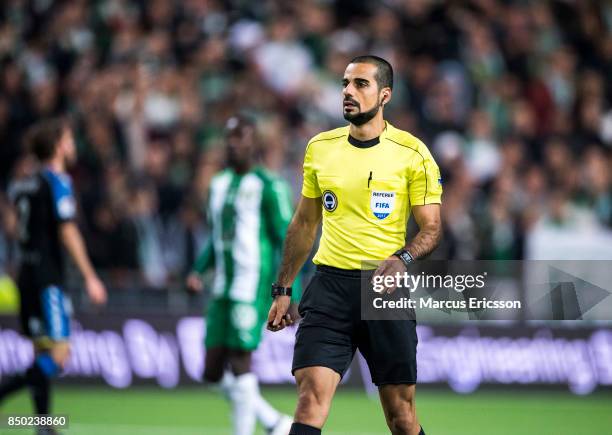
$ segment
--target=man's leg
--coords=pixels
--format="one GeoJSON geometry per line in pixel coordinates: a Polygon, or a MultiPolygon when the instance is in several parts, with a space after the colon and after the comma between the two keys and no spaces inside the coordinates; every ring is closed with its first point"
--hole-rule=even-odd
{"type": "Polygon", "coordinates": [[[48,348],[42,351],[37,350],[35,359],[31,366],[23,373],[18,374],[5,380],[0,385],[0,402],[12,393],[16,392],[25,387],[31,388],[33,402],[37,414],[44,414],[48,413],[49,405],[50,381],[58,372],[65,359],[62,355],[62,352],[68,354],[67,343],[55,345],[59,346],[55,352],[55,359],[48,348]]]}
{"type": "Polygon", "coordinates": [[[416,415],[415,404],[415,387],[417,380],[417,362],[416,357],[418,338],[416,332],[416,322],[412,320],[366,320],[361,322],[359,333],[359,349],[366,360],[374,383],[378,386],[380,398],[387,424],[392,434],[403,435],[419,435],[421,429],[416,415]]]}
{"type": "Polygon", "coordinates": [[[42,350],[36,358],[34,366],[33,384],[31,386],[32,397],[37,414],[48,414],[50,407],[51,380],[55,378],[63,368],[70,355],[70,318],[72,310],[69,300],[59,286],[51,285],[43,290],[40,297],[42,318],[44,326],[44,333],[49,340],[42,339],[42,350]]]}
{"type": "Polygon", "coordinates": [[[215,384],[219,383],[222,380],[227,359],[228,350],[224,347],[218,347],[208,348],[207,346],[205,360],[205,367],[203,375],[203,380],[208,383],[215,384]]]}
{"type": "Polygon", "coordinates": [[[340,374],[330,368],[319,366],[307,367],[295,370],[294,374],[296,379],[298,392],[298,402],[290,435],[316,435],[321,433],[321,430],[327,418],[333,396],[340,381],[340,374]]]}
{"type": "MultiPolygon", "coordinates": [[[[19,318],[21,324],[22,332],[32,339],[37,334],[39,334],[43,331],[32,331],[30,327],[30,318],[36,316],[39,320],[41,317],[40,310],[36,300],[36,289],[31,286],[20,277],[18,284],[21,299],[19,318]]],[[[10,377],[3,378],[0,384],[0,404],[10,395],[28,386],[32,366],[23,372],[17,373],[10,377]]],[[[25,277],[30,278],[32,274],[24,274],[25,277]]],[[[40,319],[37,324],[43,324],[40,319]]],[[[36,340],[32,343],[36,346],[36,340]]]]}
{"type": "Polygon", "coordinates": [[[0,384],[0,403],[2,403],[7,397],[23,388],[27,385],[27,372],[22,373],[18,373],[8,378],[4,378],[0,384]]]}
{"type": "MultiPolygon", "coordinates": [[[[224,299],[213,299],[209,305],[206,322],[206,334],[205,345],[207,350],[206,355],[204,378],[205,381],[218,384],[226,399],[231,403],[233,432],[234,435],[253,435],[255,428],[255,418],[253,390],[253,380],[249,377],[236,376],[227,370],[230,359],[231,349],[242,347],[240,340],[241,336],[240,331],[236,326],[240,324],[240,318],[233,312],[236,310],[234,302],[224,299]]],[[[237,362],[234,355],[232,363],[236,366],[237,362]]],[[[255,321],[258,319],[255,312],[255,321]]],[[[250,357],[248,361],[250,366],[250,357]]]]}
{"type": "Polygon", "coordinates": [[[379,387],[379,395],[388,427],[393,435],[424,435],[424,432],[420,426],[416,413],[415,398],[415,385],[403,384],[390,384],[388,385],[383,385],[379,387]]]}
{"type": "Polygon", "coordinates": [[[66,297],[58,286],[48,286],[41,292],[39,301],[32,301],[33,295],[37,291],[27,291],[28,285],[21,286],[22,294],[22,310],[20,314],[22,326],[27,335],[33,337],[36,354],[33,364],[27,369],[25,373],[9,380],[0,387],[0,401],[8,395],[27,385],[30,389],[35,410],[37,414],[49,414],[50,400],[51,380],[56,377],[64,366],[69,357],[70,351],[69,339],[70,333],[70,307],[66,297]]]}
{"type": "Polygon", "coordinates": [[[282,433],[283,422],[287,427],[289,418],[280,414],[260,396],[257,378],[251,371],[251,350],[257,347],[261,338],[262,323],[257,319],[257,311],[252,305],[224,300],[216,300],[211,303],[207,317],[206,358],[205,380],[212,383],[218,383],[226,398],[232,405],[232,423],[234,427],[234,434],[252,434],[255,430],[255,419],[259,419],[271,434],[282,433]],[[247,322],[244,318],[255,320],[247,322]]]}
{"type": "Polygon", "coordinates": [[[202,380],[219,388],[227,398],[228,390],[230,379],[224,376],[227,364],[228,353],[227,342],[228,305],[228,301],[221,299],[212,299],[209,304],[206,319],[206,329],[205,346],[206,350],[205,363],[205,367],[202,380]]]}
{"type": "Polygon", "coordinates": [[[241,351],[230,350],[224,347],[207,349],[204,376],[204,380],[212,385],[217,384],[226,399],[231,403],[232,411],[233,435],[253,435],[255,428],[255,400],[258,395],[257,380],[254,375],[243,369],[250,366],[250,351],[243,355],[241,351]],[[228,364],[232,371],[225,369],[228,364]]]}
{"type": "Polygon", "coordinates": [[[252,435],[255,431],[256,416],[255,409],[255,398],[259,394],[256,376],[249,372],[251,358],[249,352],[230,349],[228,352],[228,361],[231,372],[224,375],[224,381],[227,395],[232,407],[232,420],[234,428],[234,435],[252,435]]]}
{"type": "Polygon", "coordinates": [[[49,351],[39,353],[30,371],[30,385],[33,403],[37,414],[49,414],[50,410],[51,382],[59,373],[63,368],[69,357],[70,353],[70,346],[68,341],[57,341],[52,344],[49,351]]]}
{"type": "Polygon", "coordinates": [[[53,343],[50,347],[36,352],[35,360],[25,373],[17,375],[6,380],[0,387],[0,400],[2,400],[12,393],[26,386],[30,388],[33,403],[36,414],[48,414],[50,409],[51,380],[56,377],[63,367],[69,356],[69,344],[66,340],[53,343]]]}
{"type": "Polygon", "coordinates": [[[261,395],[256,375],[251,371],[252,352],[241,350],[230,350],[229,355],[229,364],[232,373],[235,377],[235,380],[243,383],[254,401],[253,405],[256,418],[268,432],[273,434],[286,432],[282,435],[286,435],[291,421],[289,417],[283,415],[269,404],[261,395]],[[285,426],[287,430],[284,431],[285,426]]]}
{"type": "Polygon", "coordinates": [[[232,422],[234,435],[251,435],[254,431],[255,423],[253,418],[248,418],[250,414],[254,414],[254,412],[249,412],[249,396],[245,394],[243,384],[245,382],[237,383],[235,375],[226,369],[229,361],[230,350],[225,347],[215,347],[213,348],[207,348],[206,355],[204,377],[204,381],[217,388],[221,391],[226,400],[230,402],[232,409],[232,422]],[[245,422],[242,406],[247,409],[247,420],[245,422]]]}

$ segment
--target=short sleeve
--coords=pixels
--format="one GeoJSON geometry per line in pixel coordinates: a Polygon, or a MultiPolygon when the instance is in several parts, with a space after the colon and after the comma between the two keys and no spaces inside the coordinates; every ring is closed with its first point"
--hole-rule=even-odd
{"type": "Polygon", "coordinates": [[[65,175],[57,174],[49,171],[44,174],[50,185],[53,207],[56,218],[61,222],[70,221],[74,219],[76,215],[76,203],[74,198],[71,179],[65,175]]]}
{"type": "Polygon", "coordinates": [[[316,198],[322,195],[318,185],[316,175],[314,171],[313,164],[313,148],[310,143],[306,149],[303,167],[303,178],[302,195],[309,198],[316,198]]]}
{"type": "Polygon", "coordinates": [[[419,157],[414,159],[413,172],[409,189],[409,196],[411,205],[441,204],[442,188],[442,180],[439,168],[427,148],[423,147],[418,151],[419,157]]]}

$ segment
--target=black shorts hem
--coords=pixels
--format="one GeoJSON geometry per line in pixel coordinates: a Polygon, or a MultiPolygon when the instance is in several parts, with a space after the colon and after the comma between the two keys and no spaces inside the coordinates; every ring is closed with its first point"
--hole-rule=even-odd
{"type": "Polygon", "coordinates": [[[415,385],[418,383],[414,380],[405,381],[399,380],[401,381],[383,381],[377,382],[373,381],[373,382],[377,387],[387,385],[415,385]]]}
{"type": "Polygon", "coordinates": [[[338,370],[330,365],[327,365],[323,363],[305,363],[307,364],[297,365],[299,366],[292,367],[291,372],[292,376],[295,376],[295,371],[303,368],[312,367],[323,367],[328,368],[339,374],[341,379],[345,376],[345,375],[338,370]]]}

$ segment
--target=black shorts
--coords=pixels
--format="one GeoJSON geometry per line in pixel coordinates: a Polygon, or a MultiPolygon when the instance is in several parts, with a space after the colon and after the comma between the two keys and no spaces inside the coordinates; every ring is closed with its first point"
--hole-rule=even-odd
{"type": "Polygon", "coordinates": [[[51,284],[42,284],[37,280],[35,275],[30,273],[21,273],[18,280],[18,286],[20,294],[20,322],[23,333],[34,340],[46,340],[61,341],[68,340],[70,336],[70,324],[72,312],[71,302],[60,286],[51,284]]]}
{"type": "Polygon", "coordinates": [[[317,271],[304,292],[299,307],[299,312],[302,318],[297,331],[293,360],[292,373],[301,368],[312,366],[323,366],[333,369],[342,377],[350,365],[356,350],[359,349],[367,362],[373,382],[377,385],[392,384],[415,384],[417,380],[417,371],[416,356],[417,347],[416,320],[361,320],[361,279],[368,279],[361,270],[344,270],[326,266],[317,266],[317,271]]]}

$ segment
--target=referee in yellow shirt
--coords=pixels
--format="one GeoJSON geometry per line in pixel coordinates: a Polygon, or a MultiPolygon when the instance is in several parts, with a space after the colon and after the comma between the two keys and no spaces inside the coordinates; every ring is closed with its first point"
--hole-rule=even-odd
{"type": "Polygon", "coordinates": [[[354,58],[345,70],[343,81],[343,115],[350,125],[319,134],[310,140],[305,151],[302,197],[287,232],[282,263],[277,282],[272,287],[273,302],[268,318],[270,330],[279,330],[293,321],[287,314],[290,301],[291,285],[313,246],[319,224],[322,219],[322,233],[319,248],[314,258],[317,271],[303,294],[299,309],[302,320],[297,331],[292,371],[297,381],[299,398],[290,435],[313,435],[321,433],[337,386],[352,360],[356,349],[360,350],[368,364],[373,382],[377,385],[388,427],[393,434],[419,435],[424,433],[418,421],[415,408],[417,324],[414,320],[361,320],[360,289],[363,264],[370,259],[383,261],[373,275],[392,275],[405,272],[409,263],[430,253],[438,244],[441,234],[440,208],[442,189],[439,170],[428,149],[418,138],[394,127],[383,119],[383,109],[392,96],[393,74],[391,65],[382,58],[368,55],[354,58]],[[420,229],[413,239],[406,241],[406,224],[411,212],[420,229]]]}

